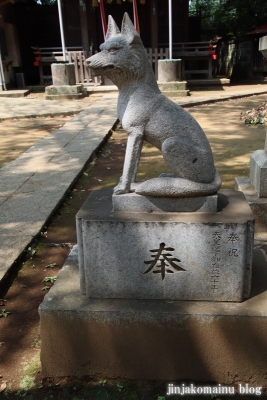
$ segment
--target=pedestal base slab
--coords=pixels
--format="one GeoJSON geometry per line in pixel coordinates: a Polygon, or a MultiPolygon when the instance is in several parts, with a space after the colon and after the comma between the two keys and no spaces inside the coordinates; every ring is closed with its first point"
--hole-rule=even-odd
{"type": "Polygon", "coordinates": [[[58,276],[56,283],[49,291],[39,309],[41,324],[41,351],[42,373],[44,377],[81,376],[134,379],[165,380],[169,382],[182,380],[206,382],[217,382],[221,384],[250,383],[254,386],[266,386],[267,332],[267,267],[265,257],[261,250],[254,250],[252,295],[250,299],[242,303],[216,303],[206,302],[155,300],[89,299],[80,293],[76,248],[71,254],[58,276]]]}

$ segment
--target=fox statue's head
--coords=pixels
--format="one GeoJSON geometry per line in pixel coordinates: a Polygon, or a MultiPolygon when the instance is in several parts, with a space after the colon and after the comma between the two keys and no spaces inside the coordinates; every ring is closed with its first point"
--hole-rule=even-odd
{"type": "Polygon", "coordinates": [[[105,42],[100,46],[101,52],[97,53],[86,60],[88,66],[98,75],[107,75],[118,87],[123,82],[129,82],[129,80],[138,80],[143,77],[149,64],[147,54],[140,37],[134,27],[127,13],[125,13],[123,18],[121,30],[120,31],[113,18],[109,15],[108,23],[108,27],[105,42]]]}

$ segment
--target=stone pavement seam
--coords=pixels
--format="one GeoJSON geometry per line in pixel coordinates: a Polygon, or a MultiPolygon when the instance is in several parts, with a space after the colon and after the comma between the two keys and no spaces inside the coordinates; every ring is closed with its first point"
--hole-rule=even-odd
{"type": "Polygon", "coordinates": [[[229,100],[233,100],[246,97],[250,97],[255,95],[259,95],[267,93],[267,85],[266,88],[263,88],[247,90],[235,92],[223,93],[219,95],[200,96],[195,98],[183,99],[177,99],[176,102],[181,106],[186,108],[201,105],[229,100]]]}
{"type": "MultiPolygon", "coordinates": [[[[86,99],[79,101],[75,100],[53,101],[44,100],[32,99],[26,97],[22,98],[6,98],[0,97],[0,121],[5,120],[17,118],[24,118],[45,117],[53,115],[71,115],[74,113],[78,113],[90,107],[94,106],[95,102],[93,103],[88,102],[86,99]]],[[[116,94],[109,94],[110,98],[111,97],[117,96],[117,92],[116,94]]]]}

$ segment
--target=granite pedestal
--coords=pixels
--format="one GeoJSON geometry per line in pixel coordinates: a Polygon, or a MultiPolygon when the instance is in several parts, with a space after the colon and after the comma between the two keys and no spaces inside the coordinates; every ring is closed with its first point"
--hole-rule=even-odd
{"type": "Polygon", "coordinates": [[[267,36],[262,36],[264,37],[259,38],[259,51],[261,51],[261,52],[265,59],[266,57],[267,59],[267,36]]]}
{"type": "MultiPolygon", "coordinates": [[[[253,212],[256,217],[258,228],[262,224],[266,225],[267,219],[267,139],[266,137],[264,149],[258,150],[251,154],[250,159],[250,178],[235,178],[236,185],[236,189],[244,193],[245,197],[253,212]]],[[[264,236],[264,242],[266,239],[266,235],[262,235],[264,236]]],[[[260,237],[262,236],[260,233],[260,237]]],[[[265,226],[264,229],[265,232],[265,226]]]]}
{"type": "Polygon", "coordinates": [[[75,68],[73,63],[52,63],[51,66],[52,77],[53,81],[53,85],[57,86],[70,85],[74,85],[76,84],[75,73],[75,68]]]}
{"type": "Polygon", "coordinates": [[[221,384],[249,383],[253,386],[266,386],[267,334],[267,267],[264,253],[260,249],[253,252],[253,274],[251,298],[241,303],[180,301],[158,300],[110,299],[90,299],[80,293],[77,247],[71,254],[62,270],[58,273],[58,278],[40,306],[41,356],[43,377],[81,376],[90,376],[94,378],[114,378],[164,380],[168,382],[181,381],[217,382],[221,384]]]}
{"type": "Polygon", "coordinates": [[[54,100],[67,99],[71,100],[76,99],[81,99],[87,96],[87,92],[84,88],[82,84],[73,85],[62,85],[58,86],[54,85],[47,86],[45,89],[46,97],[45,95],[46,100],[54,100]]]}
{"type": "Polygon", "coordinates": [[[182,60],[180,59],[166,59],[162,60],[158,60],[158,80],[161,82],[170,82],[181,81],[181,66],[182,60]]]}
{"type": "Polygon", "coordinates": [[[53,84],[45,88],[45,100],[55,100],[68,99],[70,100],[75,99],[79,99],[83,98],[87,95],[87,91],[84,89],[82,84],[76,84],[75,73],[75,68],[73,63],[53,63],[51,66],[53,84]]]}
{"type": "Polygon", "coordinates": [[[190,92],[187,88],[187,81],[180,81],[166,82],[158,81],[158,86],[162,93],[169,98],[174,99],[174,98],[187,96],[191,93],[190,92]]]}
{"type": "Polygon", "coordinates": [[[189,95],[189,90],[187,90],[187,81],[181,81],[181,59],[177,59],[171,60],[165,59],[167,60],[159,60],[158,65],[158,85],[163,94],[170,98],[174,98],[181,97],[189,95]]]}
{"type": "Polygon", "coordinates": [[[112,202],[112,189],[93,191],[77,215],[77,228],[81,290],[90,298],[194,300],[223,301],[241,301],[249,296],[250,291],[254,217],[242,193],[225,189],[218,193],[218,212],[198,213],[152,211],[150,212],[113,211],[112,202]]]}
{"type": "Polygon", "coordinates": [[[154,211],[112,211],[112,190],[106,189],[93,192],[77,215],[78,245],[73,250],[61,271],[55,284],[46,296],[39,309],[40,317],[42,373],[44,377],[71,376],[89,376],[105,378],[174,380],[213,381],[228,384],[238,381],[249,382],[257,376],[257,385],[263,384],[266,368],[267,346],[262,346],[267,334],[266,261],[260,250],[255,253],[254,264],[257,284],[253,288],[252,299],[237,303],[250,294],[253,232],[253,217],[242,193],[229,190],[221,190],[218,194],[218,211],[206,213],[185,213],[154,211]],[[206,299],[215,301],[190,301],[189,299],[206,299]]]}

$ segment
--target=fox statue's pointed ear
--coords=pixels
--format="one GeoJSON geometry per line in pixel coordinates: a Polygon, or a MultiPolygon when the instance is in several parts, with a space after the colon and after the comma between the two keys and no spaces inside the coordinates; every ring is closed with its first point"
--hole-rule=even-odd
{"type": "Polygon", "coordinates": [[[108,26],[105,40],[106,40],[113,36],[120,34],[120,31],[114,20],[110,14],[108,17],[108,26]]]}
{"type": "Polygon", "coordinates": [[[127,41],[131,44],[142,44],[142,43],[141,39],[134,26],[128,14],[129,13],[125,13],[123,18],[121,30],[121,34],[126,37],[127,41]]]}

